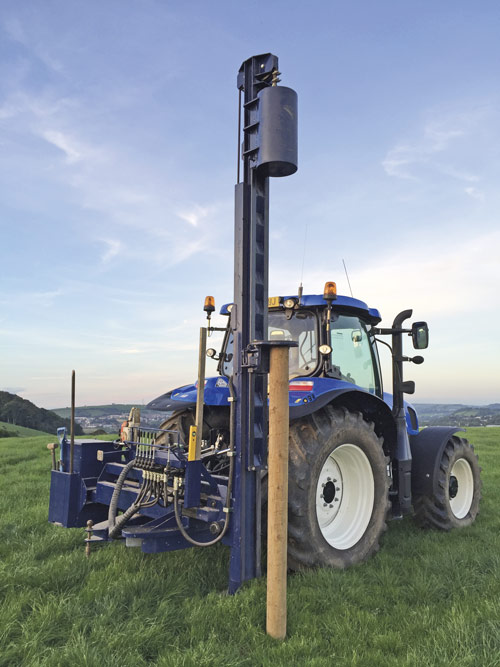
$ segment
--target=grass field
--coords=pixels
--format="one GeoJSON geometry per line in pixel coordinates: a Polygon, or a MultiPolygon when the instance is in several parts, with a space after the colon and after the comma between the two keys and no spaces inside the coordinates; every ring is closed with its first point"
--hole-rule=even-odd
{"type": "Polygon", "coordinates": [[[410,518],[390,524],[379,553],[368,562],[345,571],[318,570],[288,577],[288,638],[279,644],[265,635],[265,579],[248,582],[237,596],[225,596],[228,550],[222,546],[167,554],[146,555],[117,543],[96,550],[87,561],[84,556],[83,529],[63,529],[47,524],[50,458],[45,448],[48,437],[0,439],[1,492],[0,497],[0,665],[101,666],[139,666],[153,664],[168,666],[275,665],[451,666],[489,667],[500,663],[500,428],[469,429],[467,437],[475,444],[483,470],[483,498],[480,516],[471,528],[446,534],[420,531],[410,518]]]}
{"type": "Polygon", "coordinates": [[[16,432],[19,437],[27,438],[37,436],[43,436],[51,438],[55,441],[57,439],[55,435],[46,433],[42,431],[37,430],[0,421],[0,427],[10,432],[16,432]]]}

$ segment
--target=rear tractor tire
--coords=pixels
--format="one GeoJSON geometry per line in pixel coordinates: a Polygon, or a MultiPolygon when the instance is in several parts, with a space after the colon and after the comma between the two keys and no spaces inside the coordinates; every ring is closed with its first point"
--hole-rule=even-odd
{"type": "Polygon", "coordinates": [[[389,490],[388,461],[382,448],[383,439],[376,436],[373,423],[366,422],[361,414],[329,406],[290,425],[288,563],[290,569],[319,566],[344,568],[365,560],[378,550],[380,537],[386,529],[386,519],[390,506],[388,494],[389,490]]]}
{"type": "Polygon", "coordinates": [[[155,444],[177,444],[177,442],[187,448],[190,427],[195,423],[193,412],[189,410],[176,411],[166,420],[161,424],[159,428],[166,431],[172,431],[172,433],[160,433],[155,440],[155,444]]]}
{"type": "Polygon", "coordinates": [[[477,457],[472,446],[466,439],[453,435],[448,441],[442,455],[433,495],[429,496],[425,495],[415,496],[413,500],[416,522],[423,528],[435,528],[446,531],[469,526],[473,523],[479,511],[481,492],[480,468],[477,457]]]}

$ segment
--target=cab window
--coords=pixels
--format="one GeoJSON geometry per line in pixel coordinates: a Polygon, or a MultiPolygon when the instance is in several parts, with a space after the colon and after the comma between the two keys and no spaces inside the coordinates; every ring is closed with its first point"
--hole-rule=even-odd
{"type": "Polygon", "coordinates": [[[331,333],[332,363],[340,375],[341,379],[365,389],[371,393],[380,393],[379,374],[365,322],[354,316],[342,315],[333,315],[331,323],[331,333]]]}
{"type": "Polygon", "coordinates": [[[268,340],[283,340],[294,341],[299,345],[290,348],[289,363],[289,378],[307,375],[311,375],[316,369],[318,365],[318,350],[317,319],[315,314],[311,311],[299,310],[288,320],[284,311],[273,311],[269,313],[268,326],[268,340]]]}

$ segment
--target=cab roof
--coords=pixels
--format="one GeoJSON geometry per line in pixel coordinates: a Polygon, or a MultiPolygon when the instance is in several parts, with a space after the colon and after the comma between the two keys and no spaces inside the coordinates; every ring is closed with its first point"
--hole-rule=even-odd
{"type": "MultiPolygon", "coordinates": [[[[348,296],[338,295],[336,299],[332,302],[332,311],[340,310],[351,313],[358,316],[373,325],[378,324],[382,319],[378,310],[373,308],[369,308],[365,302],[348,296]]],[[[323,308],[328,305],[322,295],[302,295],[301,300],[301,307],[306,308],[323,308]]],[[[283,304],[286,299],[298,299],[297,294],[277,297],[269,297],[269,308],[284,308],[283,304]],[[274,305],[279,301],[279,306],[274,305]]],[[[223,305],[220,311],[220,315],[229,315],[231,303],[223,305]]]]}

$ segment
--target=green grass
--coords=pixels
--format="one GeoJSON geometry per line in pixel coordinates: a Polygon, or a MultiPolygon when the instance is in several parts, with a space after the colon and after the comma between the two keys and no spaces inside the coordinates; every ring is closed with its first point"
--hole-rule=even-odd
{"type": "Polygon", "coordinates": [[[48,437],[56,440],[55,434],[45,433],[47,432],[37,430],[0,421],[0,427],[10,432],[16,432],[18,436],[25,438],[29,437],[42,436],[48,437]]]}
{"type": "Polygon", "coordinates": [[[489,667],[500,663],[500,428],[469,429],[468,438],[476,444],[483,470],[483,498],[480,516],[471,528],[446,534],[420,531],[410,518],[390,524],[379,553],[368,562],[345,571],[318,570],[288,577],[288,633],[286,642],[275,642],[265,634],[265,578],[247,583],[236,597],[225,595],[229,551],[223,546],[147,556],[118,542],[96,550],[87,561],[84,556],[83,529],[63,529],[47,524],[50,456],[45,448],[47,437],[0,440],[0,467],[2,474],[0,505],[0,666],[138,666],[154,664],[163,666],[322,665],[489,667]]]}

